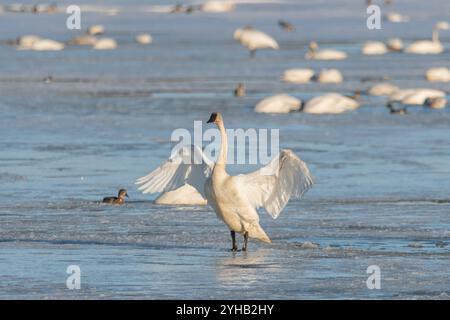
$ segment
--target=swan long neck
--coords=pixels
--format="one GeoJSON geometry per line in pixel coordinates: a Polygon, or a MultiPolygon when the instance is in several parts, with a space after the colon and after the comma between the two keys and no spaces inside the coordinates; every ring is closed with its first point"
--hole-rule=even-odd
{"type": "Polygon", "coordinates": [[[220,121],[217,125],[219,129],[221,136],[221,145],[217,162],[216,163],[216,167],[224,171],[226,166],[227,160],[227,149],[228,147],[226,130],[222,121],[220,121]]]}
{"type": "Polygon", "coordinates": [[[433,42],[437,42],[441,41],[439,39],[439,32],[437,28],[434,28],[432,34],[432,40],[433,42]]]}

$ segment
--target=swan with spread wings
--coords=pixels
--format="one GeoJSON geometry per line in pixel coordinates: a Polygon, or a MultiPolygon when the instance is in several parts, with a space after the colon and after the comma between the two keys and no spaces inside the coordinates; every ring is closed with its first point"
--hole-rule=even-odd
{"type": "Polygon", "coordinates": [[[214,209],[218,218],[226,224],[230,230],[232,241],[232,251],[237,251],[235,233],[241,233],[244,238],[244,244],[242,250],[246,251],[249,237],[268,243],[272,242],[260,225],[257,209],[263,207],[275,220],[291,198],[299,198],[313,185],[313,179],[306,164],[290,150],[284,149],[267,165],[252,173],[233,176],[229,175],[226,170],[227,151],[228,147],[227,136],[221,113],[214,112],[207,123],[215,123],[218,127],[221,137],[221,145],[217,161],[213,162],[196,146],[183,146],[174,151],[169,159],[159,167],[147,175],[137,180],[136,183],[140,185],[139,190],[145,193],[165,192],[174,190],[186,184],[193,186],[206,199],[208,204],[214,209]]]}

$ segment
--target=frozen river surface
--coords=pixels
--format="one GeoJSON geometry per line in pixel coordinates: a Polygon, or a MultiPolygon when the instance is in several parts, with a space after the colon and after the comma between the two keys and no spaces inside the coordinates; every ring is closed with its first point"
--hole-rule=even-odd
{"type": "MultiPolygon", "coordinates": [[[[432,111],[416,107],[405,117],[389,115],[382,99],[365,96],[361,109],[340,116],[316,116],[297,113],[276,116],[255,114],[252,109],[256,102],[269,94],[285,92],[302,99],[330,91],[349,94],[356,89],[365,89],[383,77],[402,87],[426,87],[449,90],[448,85],[427,83],[422,75],[431,66],[450,66],[450,32],[442,32],[441,38],[448,51],[439,56],[419,56],[396,53],[373,57],[361,56],[360,47],[365,40],[399,36],[406,42],[429,37],[435,20],[450,20],[448,1],[395,1],[391,9],[409,15],[412,22],[401,24],[383,23],[383,30],[370,31],[366,28],[364,1],[290,1],[239,4],[235,12],[224,14],[197,13],[190,15],[145,12],[149,2],[130,1],[116,17],[94,12],[83,14],[82,27],[98,22],[106,26],[107,35],[117,39],[120,47],[111,51],[94,51],[88,48],[70,47],[60,52],[19,51],[2,41],[0,56],[0,298],[112,299],[271,299],[450,298],[450,111],[432,111]],[[193,120],[207,120],[212,111],[221,111],[229,128],[280,128],[280,147],[293,149],[309,166],[317,182],[301,201],[291,201],[276,221],[261,212],[261,223],[274,242],[270,245],[250,241],[249,253],[230,253],[229,232],[209,207],[178,207],[154,205],[154,196],[142,195],[135,189],[134,180],[159,165],[170,154],[170,135],[175,128],[193,129],[193,120]],[[293,67],[339,68],[347,81],[336,85],[293,85],[280,82],[281,71],[293,67]],[[278,38],[281,51],[258,52],[254,59],[232,39],[233,29],[251,24],[278,38]],[[347,60],[336,62],[313,62],[302,59],[308,42],[315,39],[325,48],[337,48],[350,54],[347,60]],[[114,195],[121,186],[128,189],[131,199],[125,206],[115,207],[99,204],[103,196],[114,195]],[[81,290],[66,289],[66,267],[77,264],[81,270],[81,290]],[[381,269],[381,290],[368,290],[366,269],[373,264],[381,269]],[[133,35],[146,30],[152,34],[155,42],[147,47],[134,44],[133,35]],[[298,31],[288,34],[277,27],[278,18],[292,21],[298,31]],[[243,98],[234,98],[231,92],[238,82],[245,82],[249,93],[243,98]],[[50,74],[54,79],[49,84],[42,80],[50,74]]],[[[78,33],[65,29],[65,14],[43,15],[0,13],[1,41],[31,33],[64,41],[78,33]]],[[[253,168],[232,166],[231,172],[245,172],[253,168]]]]}

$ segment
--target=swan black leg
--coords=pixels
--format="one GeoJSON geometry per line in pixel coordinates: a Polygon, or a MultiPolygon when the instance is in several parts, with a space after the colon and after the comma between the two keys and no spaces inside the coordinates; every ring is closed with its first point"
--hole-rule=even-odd
{"type": "Polygon", "coordinates": [[[253,58],[256,56],[256,50],[250,50],[250,57],[253,58]]]}
{"type": "Polygon", "coordinates": [[[232,247],[231,251],[237,251],[236,239],[235,235],[235,231],[230,231],[231,236],[232,240],[232,247]]]}
{"type": "Polygon", "coordinates": [[[246,230],[243,235],[244,237],[244,245],[242,249],[242,251],[247,251],[248,237],[248,233],[246,230]]]}

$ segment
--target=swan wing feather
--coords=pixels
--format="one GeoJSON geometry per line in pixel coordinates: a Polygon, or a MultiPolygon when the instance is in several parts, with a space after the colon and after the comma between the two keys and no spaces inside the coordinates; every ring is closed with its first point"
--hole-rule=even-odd
{"type": "Polygon", "coordinates": [[[187,184],[193,186],[204,198],[204,184],[206,180],[211,174],[213,166],[213,162],[207,158],[200,148],[193,145],[187,146],[180,146],[173,151],[171,157],[160,166],[148,174],[136,180],[136,184],[140,185],[139,190],[145,193],[166,192],[174,190],[187,184]]]}
{"type": "Polygon", "coordinates": [[[275,220],[277,218],[291,197],[296,198],[300,198],[314,183],[313,178],[306,164],[289,149],[284,149],[267,165],[252,173],[240,176],[245,187],[243,191],[248,199],[255,208],[263,207],[275,220]]]}

